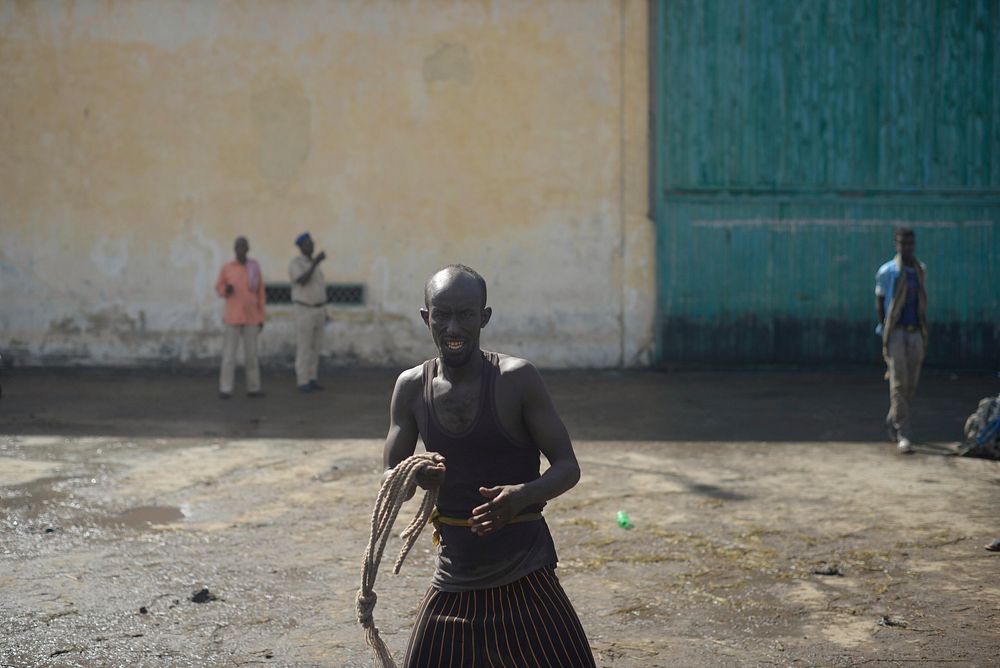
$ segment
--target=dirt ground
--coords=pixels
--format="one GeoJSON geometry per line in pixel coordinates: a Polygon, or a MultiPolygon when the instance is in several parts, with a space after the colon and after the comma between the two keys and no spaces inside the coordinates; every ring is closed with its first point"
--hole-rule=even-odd
{"type": "MultiPolygon", "coordinates": [[[[867,372],[828,374],[761,372],[550,372],[544,374],[572,435],[584,473],[580,484],[545,510],[561,558],[558,574],[579,612],[600,666],[996,666],[1000,655],[1000,557],[982,549],[1000,534],[1000,463],[930,454],[898,455],[881,433],[887,390],[875,368],[867,372]],[[628,511],[635,527],[624,531],[614,521],[617,510],[628,511]]],[[[355,620],[354,601],[377,483],[393,371],[338,371],[327,376],[324,394],[298,395],[288,374],[265,376],[266,399],[218,400],[212,375],[153,372],[16,371],[0,377],[0,666],[369,666],[371,658],[355,620]],[[202,603],[190,600],[203,587],[217,598],[202,603]]],[[[917,436],[927,443],[954,441],[980,398],[1000,391],[996,378],[929,375],[915,402],[917,436]]],[[[384,564],[377,583],[376,620],[391,648],[400,653],[433,565],[429,532],[424,534],[398,577],[384,564]]]]}

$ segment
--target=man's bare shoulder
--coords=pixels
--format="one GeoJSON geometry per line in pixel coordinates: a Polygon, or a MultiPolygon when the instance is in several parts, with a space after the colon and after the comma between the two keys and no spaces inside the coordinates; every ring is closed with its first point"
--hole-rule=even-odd
{"type": "Polygon", "coordinates": [[[537,368],[529,360],[501,353],[497,353],[499,360],[499,365],[501,377],[516,384],[520,387],[525,388],[540,382],[541,378],[537,368]]]}
{"type": "Polygon", "coordinates": [[[517,372],[526,368],[534,368],[534,365],[528,360],[508,354],[497,352],[496,355],[498,356],[501,373],[517,372]]]}
{"type": "Polygon", "coordinates": [[[423,365],[421,364],[406,370],[399,374],[395,384],[395,394],[401,398],[411,397],[422,392],[423,382],[423,365]]]}
{"type": "Polygon", "coordinates": [[[423,387],[422,376],[422,364],[406,370],[399,374],[394,387],[390,404],[390,412],[395,423],[400,423],[416,416],[417,407],[422,400],[422,391],[423,387]]]}

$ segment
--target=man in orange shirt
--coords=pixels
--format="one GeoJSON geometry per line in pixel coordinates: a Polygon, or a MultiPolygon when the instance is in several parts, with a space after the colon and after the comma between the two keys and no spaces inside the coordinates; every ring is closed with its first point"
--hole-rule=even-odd
{"type": "Polygon", "coordinates": [[[221,270],[215,286],[216,292],[225,299],[224,322],[225,331],[220,375],[219,398],[230,399],[233,389],[237,347],[242,338],[245,358],[247,395],[251,397],[262,397],[257,350],[257,336],[264,322],[265,289],[259,265],[256,261],[248,258],[249,245],[246,237],[240,236],[234,242],[235,259],[225,264],[221,270]]]}

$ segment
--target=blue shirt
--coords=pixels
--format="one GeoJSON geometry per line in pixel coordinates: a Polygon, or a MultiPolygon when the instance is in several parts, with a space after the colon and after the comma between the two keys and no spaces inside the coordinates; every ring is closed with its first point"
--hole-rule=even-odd
{"type": "Polygon", "coordinates": [[[916,270],[912,267],[904,267],[905,271],[907,287],[905,300],[898,323],[902,325],[915,326],[919,324],[918,304],[919,294],[919,284],[916,270]]]}
{"type": "MultiPolygon", "coordinates": [[[[875,295],[884,297],[885,317],[888,318],[894,294],[895,285],[899,274],[895,259],[893,258],[886,262],[878,269],[876,276],[875,295]]],[[[917,299],[919,295],[919,284],[915,268],[907,268],[907,278],[908,282],[907,293],[908,298],[904,308],[904,315],[912,298],[914,322],[904,322],[901,314],[900,324],[919,324],[919,316],[917,310],[917,299]]],[[[878,333],[882,332],[879,326],[878,333]]]]}

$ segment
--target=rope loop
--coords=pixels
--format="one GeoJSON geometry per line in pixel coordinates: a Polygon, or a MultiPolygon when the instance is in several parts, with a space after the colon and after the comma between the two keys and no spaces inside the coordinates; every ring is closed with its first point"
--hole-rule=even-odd
{"type": "MultiPolygon", "coordinates": [[[[397,668],[391,654],[381,637],[374,621],[373,613],[377,598],[374,588],[376,576],[391,529],[403,503],[413,495],[417,488],[417,476],[423,469],[437,465],[435,453],[421,453],[409,457],[394,468],[382,483],[372,515],[370,538],[364,554],[362,574],[362,584],[358,591],[356,599],[358,621],[365,630],[366,641],[373,650],[376,665],[380,668],[397,668]]],[[[425,491],[423,499],[415,517],[401,534],[403,544],[392,571],[397,575],[402,564],[423,528],[427,524],[437,500],[437,489],[425,491]]]]}

